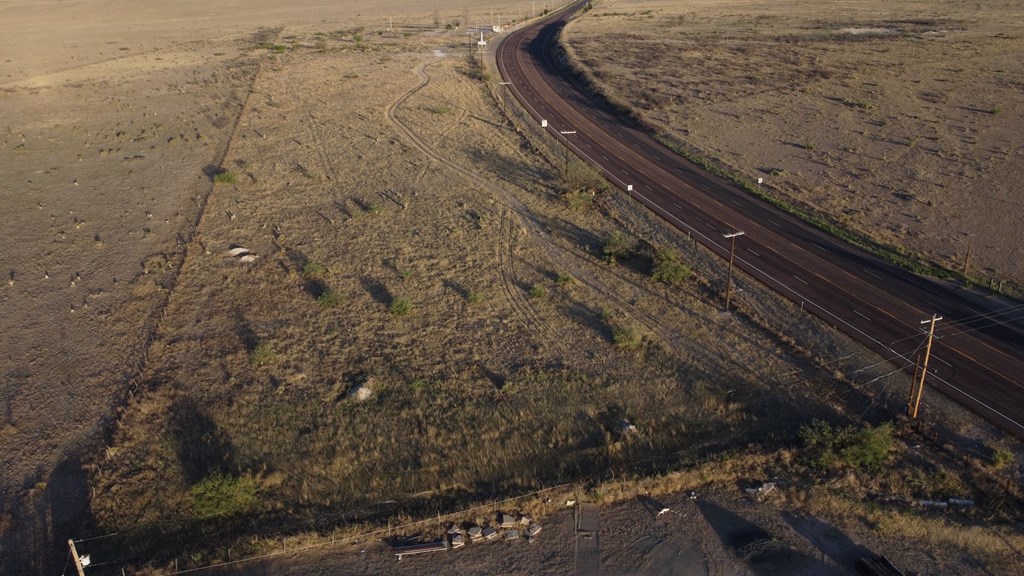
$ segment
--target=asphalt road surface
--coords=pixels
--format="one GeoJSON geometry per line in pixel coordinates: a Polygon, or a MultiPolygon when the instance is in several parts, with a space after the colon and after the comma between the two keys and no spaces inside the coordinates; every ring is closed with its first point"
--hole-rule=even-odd
{"type": "Polygon", "coordinates": [[[988,298],[953,285],[914,275],[832,237],[749,194],[730,183],[706,173],[599,105],[568,80],[554,63],[551,46],[568,17],[583,6],[582,2],[509,34],[496,49],[498,70],[519,102],[561,142],[601,171],[615,185],[723,258],[729,258],[731,240],[723,235],[739,231],[746,233],[735,238],[735,266],[911,374],[924,354],[930,318],[938,316],[926,383],[1018,437],[1024,438],[1024,328],[1019,321],[1024,315],[1024,304],[988,298]]]}

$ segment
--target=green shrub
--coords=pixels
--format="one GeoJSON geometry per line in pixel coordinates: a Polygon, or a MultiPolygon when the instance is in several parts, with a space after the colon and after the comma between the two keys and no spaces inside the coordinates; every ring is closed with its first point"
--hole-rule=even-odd
{"type": "Polygon", "coordinates": [[[612,328],[612,336],[613,342],[617,347],[628,350],[636,350],[643,344],[643,334],[639,329],[631,325],[617,325],[612,328]]]}
{"type": "Polygon", "coordinates": [[[584,207],[592,202],[595,195],[600,192],[607,192],[609,188],[607,180],[596,170],[584,162],[574,159],[569,162],[563,175],[562,190],[571,206],[573,202],[582,203],[584,207]]]}
{"type": "Polygon", "coordinates": [[[878,471],[888,459],[894,446],[893,427],[891,423],[885,423],[876,427],[867,426],[859,430],[851,431],[845,446],[840,451],[842,462],[848,466],[871,471],[878,471]]]}
{"type": "Polygon", "coordinates": [[[556,284],[561,287],[566,288],[570,288],[576,283],[576,279],[572,276],[568,274],[561,273],[557,273],[556,280],[556,284]]]}
{"type": "Polygon", "coordinates": [[[632,254],[635,244],[635,242],[623,233],[619,231],[613,231],[606,240],[603,250],[605,256],[610,263],[614,263],[617,259],[626,258],[632,254]]]}
{"type": "Polygon", "coordinates": [[[317,303],[324,308],[330,308],[340,306],[344,301],[344,296],[332,290],[328,290],[320,295],[317,299],[317,303]]]}
{"type": "Polygon", "coordinates": [[[469,291],[466,295],[466,299],[469,303],[473,304],[481,302],[485,299],[482,293],[474,291],[469,291]]]}
{"type": "Polygon", "coordinates": [[[534,284],[529,291],[529,297],[536,299],[544,297],[547,293],[546,289],[542,285],[538,284],[534,284]]]}
{"type": "Polygon", "coordinates": [[[876,427],[866,426],[860,429],[849,427],[838,429],[818,419],[800,428],[800,436],[805,448],[804,456],[811,467],[823,472],[844,467],[858,468],[869,471],[878,471],[887,460],[894,446],[893,427],[891,423],[885,423],[876,427]]]}
{"type": "Polygon", "coordinates": [[[564,197],[569,208],[575,211],[581,211],[586,209],[593,205],[595,197],[593,193],[585,190],[573,190],[565,193],[564,197]]]}
{"type": "Polygon", "coordinates": [[[216,183],[223,183],[232,184],[236,182],[237,177],[233,172],[229,171],[225,171],[217,173],[213,177],[213,181],[216,183]]]}
{"type": "Polygon", "coordinates": [[[308,262],[302,266],[302,276],[309,278],[321,278],[328,270],[321,264],[314,262],[308,262]]]}
{"type": "Polygon", "coordinates": [[[249,354],[250,363],[254,366],[258,367],[267,365],[273,362],[276,355],[272,348],[267,343],[260,343],[249,354]]]}
{"type": "Polygon", "coordinates": [[[672,286],[680,285],[689,279],[691,275],[691,271],[689,267],[680,261],[679,253],[673,249],[661,249],[655,254],[652,272],[652,277],[656,280],[672,286]]]}
{"type": "Polygon", "coordinates": [[[390,311],[393,315],[400,316],[410,314],[414,307],[412,302],[408,297],[399,296],[392,299],[390,306],[390,311]]]}
{"type": "Polygon", "coordinates": [[[1013,465],[1015,458],[1013,452],[1003,449],[996,449],[993,454],[993,467],[997,469],[1002,469],[1013,465]]]}
{"type": "Polygon", "coordinates": [[[218,516],[231,516],[243,513],[253,509],[258,502],[258,487],[253,479],[246,477],[235,477],[217,473],[204,479],[191,488],[192,507],[196,517],[202,518],[218,516]]]}

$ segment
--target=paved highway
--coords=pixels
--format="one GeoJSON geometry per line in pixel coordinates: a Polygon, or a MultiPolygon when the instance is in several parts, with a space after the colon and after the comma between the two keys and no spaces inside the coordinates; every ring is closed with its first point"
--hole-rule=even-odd
{"type": "Polygon", "coordinates": [[[545,120],[552,135],[605,174],[607,178],[643,204],[723,258],[730,256],[726,233],[742,230],[746,234],[736,238],[736,267],[912,374],[918,357],[924,356],[928,324],[933,315],[940,316],[928,371],[927,384],[1017,436],[1024,439],[1024,332],[1019,321],[1024,315],[1024,306],[983,298],[948,284],[916,276],[832,237],[753,196],[730,183],[706,173],[595,103],[565,77],[554,63],[550,47],[569,16],[583,6],[583,2],[507,35],[496,49],[498,70],[515,96],[538,122],[545,120]]]}

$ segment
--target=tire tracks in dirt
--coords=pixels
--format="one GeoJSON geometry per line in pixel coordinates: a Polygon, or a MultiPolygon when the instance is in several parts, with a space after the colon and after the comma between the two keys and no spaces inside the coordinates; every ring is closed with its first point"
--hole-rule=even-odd
{"type": "MultiPolygon", "coordinates": [[[[499,271],[506,300],[522,325],[537,338],[558,347],[565,346],[559,340],[553,330],[529,302],[515,281],[516,218],[503,211],[500,220],[499,241],[496,248],[499,264],[499,271]]],[[[386,114],[388,121],[411,141],[416,148],[430,159],[454,172],[467,182],[484,189],[497,192],[508,201],[513,212],[522,218],[524,210],[517,210],[512,197],[507,191],[488,182],[476,174],[446,159],[433,147],[424,141],[413,129],[398,118],[397,112],[405,102],[429,83],[430,78],[425,69],[428,64],[424,63],[413,69],[420,79],[414,87],[404,93],[387,107],[386,114]]]]}
{"type": "Polygon", "coordinates": [[[515,259],[516,235],[518,219],[514,214],[506,210],[501,213],[499,236],[499,241],[496,247],[499,265],[498,269],[501,277],[503,290],[515,314],[523,325],[538,339],[553,342],[558,341],[552,330],[542,319],[535,309],[528,301],[521,288],[516,282],[515,259]]]}
{"type": "Polygon", "coordinates": [[[333,193],[337,193],[337,174],[334,166],[334,162],[329,153],[327,147],[323,144],[323,139],[317,127],[324,125],[312,113],[308,112],[306,114],[307,123],[306,124],[307,130],[316,152],[323,171],[329,181],[331,182],[330,187],[333,193]]]}
{"type": "MultiPolygon", "coordinates": [[[[406,136],[420,152],[479,189],[495,193],[508,210],[501,215],[502,239],[498,248],[503,287],[511,306],[522,324],[535,335],[565,351],[565,345],[527,300],[521,288],[514,284],[515,235],[514,220],[507,214],[512,213],[531,237],[544,245],[546,258],[591,290],[605,298],[627,314],[649,334],[655,336],[671,349],[690,350],[692,354],[701,353],[704,360],[725,370],[727,365],[742,372],[743,366],[726,353],[707,354],[708,343],[663,326],[659,318],[640,309],[621,296],[589,270],[595,263],[588,258],[573,252],[558,242],[546,231],[544,222],[510,191],[447,159],[398,118],[397,112],[409,99],[429,83],[430,78],[425,69],[431,64],[427,62],[413,68],[419,79],[418,83],[395,100],[386,109],[387,120],[402,134],[406,136]]],[[[646,296],[659,297],[648,289],[632,282],[623,274],[615,272],[615,276],[646,296]]]]}

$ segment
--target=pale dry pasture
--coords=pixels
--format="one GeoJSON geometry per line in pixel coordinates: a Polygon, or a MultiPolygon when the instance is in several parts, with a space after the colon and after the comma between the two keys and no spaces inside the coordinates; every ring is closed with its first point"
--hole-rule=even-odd
{"type": "Polygon", "coordinates": [[[1001,281],[1019,287],[1024,276],[1020,220],[1024,210],[1019,183],[1024,176],[1021,90],[1024,13],[1017,2],[903,2],[755,2],[627,0],[595,3],[593,10],[567,27],[568,44],[612,99],[633,106],[644,120],[677,143],[752,183],[763,178],[762,190],[878,242],[968,275],[977,283],[998,288],[1001,281]]]}

